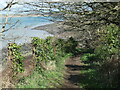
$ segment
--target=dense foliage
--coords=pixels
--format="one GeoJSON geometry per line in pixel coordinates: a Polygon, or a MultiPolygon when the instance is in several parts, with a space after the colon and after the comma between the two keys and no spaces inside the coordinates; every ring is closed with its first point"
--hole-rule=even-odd
{"type": "Polygon", "coordinates": [[[52,7],[59,9],[59,12],[55,12],[60,14],[60,16],[64,17],[65,21],[64,24],[68,26],[68,29],[65,30],[65,32],[68,31],[72,31],[76,32],[76,34],[75,39],[81,41],[82,44],[89,48],[91,47],[94,48],[94,41],[97,40],[98,35],[96,33],[97,30],[101,30],[102,27],[107,25],[114,24],[118,26],[119,28],[120,24],[120,2],[72,2],[68,3],[63,3],[55,4],[53,3],[52,7]],[[79,34],[79,35],[77,34],[78,32],[79,34]]]}
{"type": "Polygon", "coordinates": [[[32,42],[33,44],[33,52],[35,56],[36,64],[39,64],[36,66],[40,66],[38,65],[43,61],[46,65],[47,62],[56,60],[58,53],[59,55],[59,50],[56,44],[53,43],[52,37],[48,37],[48,38],[44,40],[45,39],[39,39],[41,38],[34,37],[32,42]]]}
{"type": "Polygon", "coordinates": [[[47,37],[47,39],[43,40],[45,39],[39,39],[41,38],[34,37],[32,42],[33,44],[33,52],[35,56],[36,64],[40,64],[41,61],[44,61],[46,63],[50,61],[54,61],[58,59],[58,56],[64,56],[66,52],[67,53],[74,53],[76,51],[77,43],[73,38],[71,38],[67,40],[60,39],[56,39],[52,37],[47,37]]]}
{"type": "Polygon", "coordinates": [[[9,53],[9,58],[12,62],[13,66],[12,64],[13,68],[12,66],[14,72],[17,72],[15,73],[19,72],[23,72],[24,70],[23,62],[24,58],[21,54],[20,51],[20,46],[18,46],[18,45],[14,43],[10,43],[8,47],[8,53],[9,51],[8,55],[9,53]]]}
{"type": "MultiPolygon", "coordinates": [[[[93,73],[92,71],[90,74],[89,70],[88,76],[90,77],[94,76],[91,73],[92,73],[95,74],[96,79],[100,79],[98,80],[93,81],[100,85],[100,86],[95,85],[96,88],[96,86],[100,88],[100,87],[102,88],[106,87],[110,88],[108,87],[114,88],[119,87],[120,77],[120,69],[119,71],[120,65],[120,39],[119,41],[120,35],[120,28],[117,26],[113,24],[110,25],[107,25],[109,26],[102,28],[104,29],[99,32],[97,32],[99,36],[99,37],[95,44],[96,48],[95,46],[94,52],[90,53],[88,50],[87,54],[86,52],[81,52],[84,53],[85,53],[81,58],[81,60],[90,64],[92,63],[94,66],[94,64],[98,66],[96,67],[98,68],[92,69],[97,71],[93,73]]],[[[86,79],[89,80],[93,80],[91,79],[86,79]]],[[[88,87],[90,87],[89,84],[88,87]]]]}
{"type": "Polygon", "coordinates": [[[106,81],[107,84],[105,84],[112,87],[120,85],[119,84],[119,79],[118,79],[120,75],[120,70],[119,72],[120,64],[120,28],[118,26],[114,25],[110,25],[106,27],[103,31],[99,32],[100,36],[99,40],[97,41],[100,41],[96,44],[98,44],[96,47],[95,52],[97,56],[98,56],[100,60],[99,61],[101,65],[101,69],[102,69],[101,71],[103,72],[104,76],[107,80],[106,81]]]}

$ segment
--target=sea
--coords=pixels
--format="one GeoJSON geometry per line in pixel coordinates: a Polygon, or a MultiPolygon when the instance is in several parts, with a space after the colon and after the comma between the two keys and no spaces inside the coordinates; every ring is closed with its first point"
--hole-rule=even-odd
{"type": "MultiPolygon", "coordinates": [[[[38,26],[41,26],[54,23],[54,22],[51,21],[51,18],[53,21],[53,17],[48,17],[38,16],[40,17],[34,16],[28,16],[30,17],[24,16],[26,17],[10,17],[8,18],[8,22],[5,27],[5,31],[6,30],[4,33],[0,34],[0,71],[2,71],[2,61],[3,63],[2,59],[3,55],[2,49],[7,47],[8,45],[8,43],[18,43],[16,44],[21,45],[27,43],[31,43],[32,37],[38,37],[44,39],[49,36],[55,36],[45,31],[41,30],[36,30],[32,29],[38,26]]],[[[0,17],[0,33],[2,30],[3,23],[4,23],[6,18],[0,17]]]]}
{"type": "MultiPolygon", "coordinates": [[[[41,30],[34,30],[32,29],[38,26],[41,26],[54,23],[55,22],[50,21],[54,18],[52,17],[46,17],[40,16],[38,17],[34,16],[30,16],[28,17],[10,17],[8,18],[8,22],[5,27],[5,30],[7,30],[3,33],[2,34],[0,37],[0,49],[1,49],[7,46],[7,43],[15,43],[20,44],[29,43],[31,42],[31,38],[34,37],[36,37],[43,38],[43,39],[49,36],[53,36],[53,35],[45,31],[41,30]]],[[[4,23],[6,18],[0,17],[0,23],[2,23],[4,23]]],[[[2,28],[3,25],[1,24],[0,27],[1,28],[2,28]]],[[[1,31],[2,29],[0,29],[1,31]]]]}

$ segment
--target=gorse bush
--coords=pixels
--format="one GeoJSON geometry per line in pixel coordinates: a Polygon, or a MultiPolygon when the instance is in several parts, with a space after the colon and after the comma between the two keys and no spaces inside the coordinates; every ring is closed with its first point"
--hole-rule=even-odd
{"type": "Polygon", "coordinates": [[[21,46],[18,45],[14,43],[10,43],[8,47],[8,53],[9,51],[8,55],[9,54],[10,61],[11,59],[13,66],[12,64],[13,68],[12,66],[14,72],[17,72],[15,73],[19,72],[23,72],[24,70],[23,62],[24,58],[21,54],[20,51],[21,46]]]}

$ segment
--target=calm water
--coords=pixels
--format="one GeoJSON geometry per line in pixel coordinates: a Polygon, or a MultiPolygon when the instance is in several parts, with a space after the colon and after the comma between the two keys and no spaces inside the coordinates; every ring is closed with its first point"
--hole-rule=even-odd
{"type": "MultiPolygon", "coordinates": [[[[8,18],[8,23],[10,23],[6,25],[6,29],[13,25],[14,24],[18,21],[18,23],[12,28],[20,28],[29,27],[37,25],[41,25],[47,23],[51,23],[50,19],[52,19],[52,17],[11,17],[13,18],[8,18]]],[[[5,18],[0,18],[0,22],[2,23],[5,22],[5,18]]],[[[0,29],[2,26],[3,25],[0,25],[0,29]]]]}
{"type": "MultiPolygon", "coordinates": [[[[17,26],[15,26],[9,30],[3,33],[3,37],[0,36],[0,71],[2,71],[2,62],[3,62],[2,60],[5,53],[1,51],[2,48],[7,47],[8,43],[14,43],[14,42],[18,44],[30,43],[32,39],[32,37],[39,37],[44,39],[49,36],[54,36],[45,31],[39,30],[30,30],[33,28],[39,26],[54,23],[48,20],[52,17],[15,17],[13,18],[9,18],[9,19],[10,24],[8,26],[7,24],[6,29],[10,27],[11,25],[10,26],[11,22],[12,24],[14,23],[18,20],[20,21],[15,25],[17,26]]],[[[4,18],[0,18],[0,23],[4,22],[4,18]]],[[[0,28],[2,28],[2,25],[0,25],[0,28]]]]}
{"type": "MultiPolygon", "coordinates": [[[[14,42],[18,44],[29,43],[31,42],[31,37],[35,37],[46,38],[48,36],[54,36],[45,31],[39,30],[30,30],[33,28],[39,26],[54,23],[49,20],[50,19],[53,17],[15,17],[13,18],[9,18],[8,20],[10,24],[6,25],[6,29],[10,28],[12,24],[13,24],[17,21],[19,21],[17,24],[8,31],[3,33],[4,36],[2,37],[4,38],[0,37],[0,49],[1,49],[7,45],[7,43],[12,42],[14,42]]],[[[6,19],[2,18],[1,17],[0,22],[4,22],[4,20],[6,19]]],[[[0,25],[0,28],[2,28],[2,25],[0,25]]]]}

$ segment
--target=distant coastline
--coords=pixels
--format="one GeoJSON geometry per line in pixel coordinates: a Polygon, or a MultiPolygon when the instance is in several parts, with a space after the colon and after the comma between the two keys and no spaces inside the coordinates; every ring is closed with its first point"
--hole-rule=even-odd
{"type": "MultiPolygon", "coordinates": [[[[11,15],[13,14],[7,15],[3,14],[5,15],[0,15],[0,17],[30,17],[28,16],[33,17],[39,17],[44,15],[38,14],[40,15],[30,14],[25,15],[27,14],[21,15],[23,14],[15,15],[11,15]]],[[[49,15],[45,15],[43,16],[47,16],[49,15]]]]}

